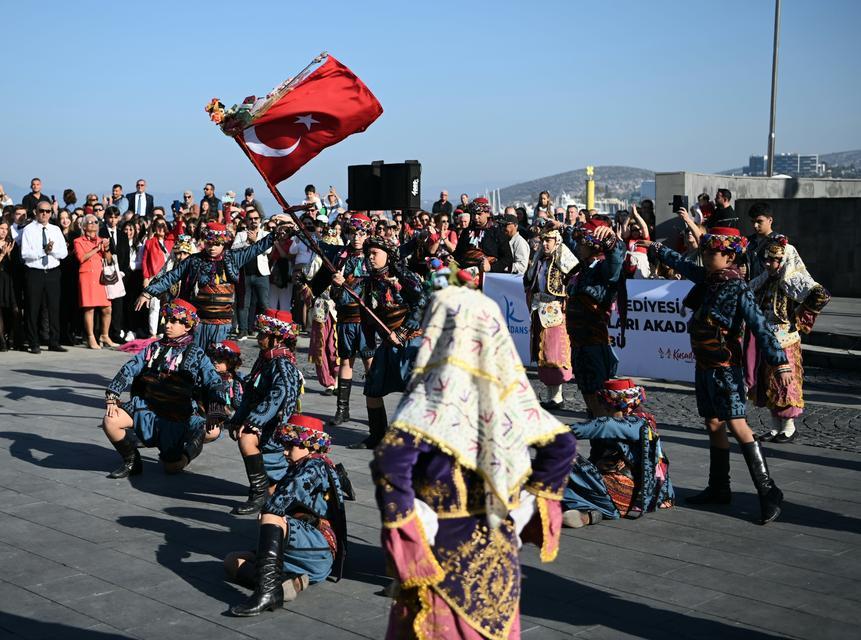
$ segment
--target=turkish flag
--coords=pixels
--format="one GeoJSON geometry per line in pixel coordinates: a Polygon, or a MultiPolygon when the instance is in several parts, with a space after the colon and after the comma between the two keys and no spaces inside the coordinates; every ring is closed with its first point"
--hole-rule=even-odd
{"type": "Polygon", "coordinates": [[[242,138],[258,169],[271,183],[276,184],[291,176],[321,151],[354,133],[363,131],[380,116],[383,110],[377,99],[356,75],[332,56],[328,56],[327,60],[276,102],[237,137],[242,138]]]}

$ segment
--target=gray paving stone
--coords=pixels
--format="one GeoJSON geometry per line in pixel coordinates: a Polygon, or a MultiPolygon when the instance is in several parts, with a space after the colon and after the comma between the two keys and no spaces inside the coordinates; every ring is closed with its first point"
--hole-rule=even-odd
{"type": "MultiPolygon", "coordinates": [[[[385,632],[389,602],[378,593],[388,582],[379,543],[379,523],[368,466],[371,452],[346,450],[345,445],[363,437],[367,429],[360,384],[355,385],[351,406],[355,422],[333,428],[333,457],[347,466],[360,499],[348,505],[351,550],[344,580],[315,585],[286,609],[253,619],[235,619],[224,613],[248,593],[223,581],[221,559],[226,552],[256,546],[256,520],[229,516],[229,509],[244,498],[246,482],[235,443],[226,438],[208,446],[186,473],[170,478],[161,471],[152,450],[142,450],[146,472],[132,482],[104,478],[119,460],[99,429],[101,387],[108,377],[94,371],[115,371],[126,358],[121,353],[75,351],[39,370],[29,354],[4,353],[0,375],[0,594],[0,630],[25,629],[30,637],[155,638],[380,638],[385,632]]],[[[828,637],[858,627],[861,567],[858,557],[861,498],[855,490],[861,447],[853,438],[861,429],[861,383],[852,388],[852,406],[838,407],[811,401],[800,440],[814,445],[767,446],[770,467],[788,499],[782,520],[763,528],[753,523],[759,507],[737,447],[731,456],[735,500],[727,510],[676,509],[574,531],[564,530],[559,558],[552,565],[540,564],[535,548],[524,548],[523,637],[664,638],[719,638],[828,637]]],[[[658,415],[674,482],[681,497],[703,487],[707,474],[707,439],[694,413],[690,390],[652,383],[648,407],[658,415]]],[[[306,412],[326,418],[335,411],[335,398],[320,395],[311,366],[298,358],[309,383],[303,402],[306,412]]],[[[567,421],[582,417],[582,400],[566,387],[567,421]]],[[[810,388],[822,387],[822,398],[836,381],[813,372],[810,388]]],[[[248,343],[242,343],[248,365],[255,357],[248,343]]],[[[386,400],[390,415],[398,398],[386,400]]]]}

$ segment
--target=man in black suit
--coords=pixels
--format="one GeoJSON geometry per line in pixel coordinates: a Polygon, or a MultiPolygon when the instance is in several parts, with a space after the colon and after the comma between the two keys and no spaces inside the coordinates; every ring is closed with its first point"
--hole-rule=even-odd
{"type": "Polygon", "coordinates": [[[136,183],[136,192],[128,195],[127,198],[129,204],[128,209],[140,217],[153,217],[154,200],[152,196],[146,193],[146,181],[143,179],[138,179],[136,183]]]}
{"type": "MultiPolygon", "coordinates": [[[[104,219],[99,231],[99,236],[109,240],[109,249],[112,256],[117,256],[120,239],[119,225],[120,215],[119,209],[115,206],[111,205],[106,208],[104,215],[104,219]]],[[[121,333],[124,322],[124,301],[122,297],[110,300],[112,309],[111,324],[109,331],[109,336],[112,340],[122,342],[124,337],[121,333]]]]}

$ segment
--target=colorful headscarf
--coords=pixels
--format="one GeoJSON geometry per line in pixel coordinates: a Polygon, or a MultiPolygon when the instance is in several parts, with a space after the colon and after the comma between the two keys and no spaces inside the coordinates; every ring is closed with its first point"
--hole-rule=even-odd
{"type": "Polygon", "coordinates": [[[178,298],[170,302],[163,305],[161,309],[161,315],[165,322],[172,320],[177,320],[191,329],[199,322],[199,318],[196,307],[184,300],[178,298]]]}
{"type": "Polygon", "coordinates": [[[222,342],[211,343],[207,350],[207,354],[212,361],[217,361],[224,362],[227,366],[229,370],[233,371],[239,368],[242,362],[240,347],[233,341],[226,340],[222,342]]]}
{"type": "Polygon", "coordinates": [[[609,380],[604,383],[604,388],[599,390],[597,393],[599,400],[609,408],[615,411],[621,411],[624,415],[629,415],[646,400],[645,390],[643,387],[635,385],[632,380],[625,378],[623,379],[615,379],[609,380]]]}
{"type": "Polygon", "coordinates": [[[348,226],[354,230],[362,230],[369,234],[370,234],[372,227],[372,221],[367,215],[356,213],[351,216],[348,222],[348,226]]]}
{"type": "Polygon", "coordinates": [[[606,248],[606,243],[598,239],[594,234],[595,230],[600,227],[610,227],[610,222],[600,218],[593,217],[583,225],[575,226],[572,232],[573,237],[580,245],[594,250],[603,252],[606,248]]]}
{"type": "Polygon", "coordinates": [[[225,245],[231,243],[233,239],[233,235],[227,227],[223,224],[215,222],[207,222],[203,234],[203,239],[207,244],[214,245],[225,245]]]}
{"type": "Polygon", "coordinates": [[[746,238],[740,234],[739,230],[731,227],[713,227],[710,232],[703,235],[700,242],[700,246],[701,250],[711,250],[723,252],[731,252],[739,255],[745,252],[748,243],[746,238]]]}
{"type": "Polygon", "coordinates": [[[528,379],[498,305],[479,291],[463,287],[447,287],[434,295],[425,313],[422,342],[416,357],[414,371],[392,421],[392,426],[431,442],[462,465],[478,473],[484,479],[489,526],[496,528],[517,503],[521,486],[530,473],[531,463],[529,447],[549,442],[568,428],[542,408],[528,379]]]}
{"type": "Polygon", "coordinates": [[[492,209],[488,200],[482,197],[478,197],[468,204],[469,214],[475,215],[479,213],[484,213],[492,216],[492,209]]]}
{"type": "Polygon", "coordinates": [[[179,253],[181,252],[191,254],[197,253],[197,247],[193,239],[190,235],[183,234],[178,236],[177,240],[173,248],[173,253],[179,253]]]}
{"type": "Polygon", "coordinates": [[[393,241],[379,235],[370,236],[364,243],[363,248],[366,257],[370,249],[375,248],[381,249],[387,253],[389,257],[397,260],[399,256],[399,248],[393,241]]]}
{"type": "Polygon", "coordinates": [[[323,430],[323,422],[319,419],[306,415],[294,414],[279,425],[275,432],[275,440],[285,446],[300,446],[316,454],[327,454],[331,446],[331,436],[323,430]]]}
{"type": "Polygon", "coordinates": [[[273,335],[284,341],[294,341],[298,338],[299,330],[298,326],[293,321],[292,314],[288,311],[281,311],[273,309],[267,309],[266,312],[257,316],[257,325],[259,330],[266,334],[273,335]]]}
{"type": "Polygon", "coordinates": [[[771,258],[777,257],[782,259],[785,255],[788,242],[788,238],[784,235],[779,234],[770,238],[765,250],[765,256],[771,258]]]}

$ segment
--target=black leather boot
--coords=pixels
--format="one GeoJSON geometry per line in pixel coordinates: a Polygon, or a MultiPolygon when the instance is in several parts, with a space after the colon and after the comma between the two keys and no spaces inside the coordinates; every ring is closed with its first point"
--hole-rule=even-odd
{"type": "Polygon", "coordinates": [[[197,457],[201,453],[205,436],[205,428],[201,428],[193,432],[190,436],[187,441],[184,448],[184,454],[189,463],[197,457]]]}
{"type": "Polygon", "coordinates": [[[365,440],[349,445],[348,449],[374,449],[384,436],[388,425],[385,407],[368,408],[368,413],[369,435],[365,440]]]}
{"type": "Polygon", "coordinates": [[[732,495],[730,487],[729,462],[729,449],[710,447],[710,462],[708,486],[699,494],[686,498],[686,503],[693,505],[719,504],[723,505],[730,504],[732,495]]]}
{"type": "Polygon", "coordinates": [[[761,516],[760,524],[766,524],[778,518],[781,512],[781,506],[783,499],[783,494],[770,477],[768,467],[760,446],[758,442],[741,444],[743,454],[759,497],[761,516]]]}
{"type": "Polygon", "coordinates": [[[339,378],[339,385],[337,391],[337,406],[336,413],[329,424],[336,425],[350,421],[350,414],[349,407],[352,383],[352,379],[345,379],[339,378]]]}
{"type": "Polygon", "coordinates": [[[135,445],[136,439],[132,430],[127,428],[123,440],[112,444],[121,456],[123,460],[123,465],[111,472],[107,477],[113,479],[119,479],[141,474],[142,472],[142,464],[140,456],[135,445]]]}
{"type": "Polygon", "coordinates": [[[256,572],[256,584],[254,593],[245,603],[232,607],[229,612],[234,616],[245,617],[255,616],[267,610],[275,610],[283,605],[284,597],[281,574],[283,560],[284,538],[284,531],[276,524],[262,524],[260,528],[258,548],[255,562],[256,572]]]}
{"type": "Polygon", "coordinates": [[[248,500],[232,509],[231,513],[235,515],[243,515],[258,514],[265,502],[269,483],[265,470],[263,460],[263,453],[243,457],[243,459],[250,486],[248,500]]]}

